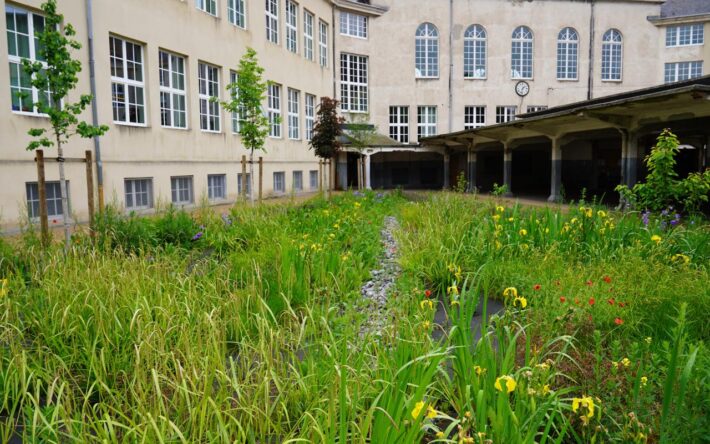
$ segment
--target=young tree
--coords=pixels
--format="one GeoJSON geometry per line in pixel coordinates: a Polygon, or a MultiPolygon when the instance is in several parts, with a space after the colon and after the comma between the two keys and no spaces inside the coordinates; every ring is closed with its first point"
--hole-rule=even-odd
{"type": "Polygon", "coordinates": [[[250,189],[250,202],[254,205],[253,168],[254,150],[264,150],[265,140],[269,132],[270,124],[268,117],[264,113],[262,106],[268,85],[262,78],[264,70],[258,63],[256,50],[248,47],[246,52],[239,62],[236,81],[226,86],[230,96],[230,100],[221,102],[224,109],[230,112],[237,113],[239,122],[238,132],[242,138],[243,146],[250,151],[249,173],[250,189]]]}
{"type": "Polygon", "coordinates": [[[318,108],[316,122],[314,123],[313,136],[310,145],[318,157],[325,160],[331,159],[341,148],[341,142],[339,139],[342,134],[343,117],[339,116],[337,112],[338,101],[328,97],[322,97],[321,102],[318,108]]]}
{"type": "Polygon", "coordinates": [[[23,69],[30,78],[32,86],[40,92],[38,102],[31,104],[37,111],[48,116],[50,128],[32,128],[28,134],[34,138],[26,149],[32,151],[39,148],[56,146],[59,169],[61,198],[64,217],[65,251],[70,248],[70,231],[68,213],[68,200],[64,166],[63,147],[73,135],[78,135],[84,138],[92,138],[104,134],[108,129],[106,125],[94,126],[83,121],[79,121],[78,117],[92,101],[92,95],[80,95],[78,101],[73,103],[68,101],[68,96],[75,88],[78,82],[78,74],[81,70],[81,62],[72,58],[72,50],[81,49],[81,44],[73,38],[76,33],[71,24],[67,24],[62,27],[63,17],[57,10],[56,0],[48,0],[40,6],[44,14],[44,26],[37,34],[37,61],[23,60],[23,69]]]}

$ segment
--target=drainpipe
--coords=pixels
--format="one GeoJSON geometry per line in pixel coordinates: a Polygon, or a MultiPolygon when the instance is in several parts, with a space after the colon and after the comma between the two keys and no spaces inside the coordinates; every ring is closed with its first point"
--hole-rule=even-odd
{"type": "MultiPolygon", "coordinates": [[[[91,103],[92,115],[92,125],[99,126],[95,72],[94,41],[93,22],[93,15],[92,0],[86,0],[87,27],[88,33],[89,68],[90,76],[90,90],[93,99],[91,103]]],[[[94,155],[96,163],[97,177],[98,205],[99,212],[103,212],[104,204],[103,162],[102,161],[100,143],[100,136],[93,137],[94,145],[94,155]]]]}
{"type": "Polygon", "coordinates": [[[587,100],[591,100],[593,97],[593,68],[594,54],[595,32],[595,0],[590,0],[590,24],[589,43],[588,76],[588,83],[587,100]]]}
{"type": "Polygon", "coordinates": [[[337,83],[336,66],[339,66],[339,61],[336,62],[336,21],[335,9],[334,5],[331,9],[332,16],[331,19],[332,27],[331,25],[332,39],[332,62],[331,62],[333,77],[333,94],[332,98],[336,100],[337,87],[337,83]]]}
{"type": "Polygon", "coordinates": [[[453,14],[453,0],[449,0],[449,65],[448,88],[448,132],[451,134],[453,126],[453,64],[453,14]]]}

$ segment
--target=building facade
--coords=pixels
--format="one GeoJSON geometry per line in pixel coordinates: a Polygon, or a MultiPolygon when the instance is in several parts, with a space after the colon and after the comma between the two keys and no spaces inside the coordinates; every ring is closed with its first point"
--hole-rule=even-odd
{"type": "MultiPolygon", "coordinates": [[[[75,27],[83,48],[75,53],[84,66],[77,91],[91,92],[89,35],[92,39],[97,122],[111,128],[99,141],[105,198],[128,211],[148,212],[163,203],[190,207],[204,200],[213,204],[234,202],[240,190],[241,158],[247,154],[237,133],[238,118],[222,110],[210,97],[228,98],[226,88],[246,47],[254,47],[271,85],[264,108],[273,123],[264,158],[264,195],[307,192],[319,186],[319,163],[307,146],[319,97],[335,95],[347,120],[371,123],[392,141],[364,151],[364,183],[374,187],[447,187],[453,182],[452,171],[465,170],[466,158],[451,158],[442,146],[418,143],[422,137],[504,123],[528,112],[704,75],[710,62],[710,46],[704,42],[710,30],[710,3],[700,0],[383,0],[58,0],[60,10],[75,27]],[[449,168],[449,162],[463,165],[449,168]]],[[[4,8],[6,32],[0,35],[0,62],[10,68],[0,70],[0,224],[4,229],[15,227],[24,216],[37,219],[37,175],[33,153],[26,151],[29,128],[47,125],[46,118],[35,114],[21,93],[40,98],[21,75],[21,58],[36,58],[32,34],[41,26],[40,0],[0,0],[4,8]]],[[[47,162],[47,195],[51,221],[57,222],[66,214],[80,221],[87,219],[85,166],[79,162],[66,162],[71,208],[64,210],[59,203],[57,168],[47,162]]],[[[344,187],[352,185],[357,155],[339,154],[334,183],[344,187]]],[[[77,158],[96,147],[91,140],[73,139],[67,147],[66,158],[77,158]]],[[[82,117],[92,122],[90,109],[82,117]]],[[[585,156],[568,150],[568,156],[585,156]]]]}

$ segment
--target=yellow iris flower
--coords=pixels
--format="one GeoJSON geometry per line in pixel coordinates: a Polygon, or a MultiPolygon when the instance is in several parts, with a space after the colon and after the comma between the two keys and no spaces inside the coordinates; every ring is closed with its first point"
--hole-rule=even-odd
{"type": "Polygon", "coordinates": [[[501,212],[501,213],[505,211],[505,208],[502,206],[496,206],[496,210],[497,212],[501,212]]]}
{"type": "Polygon", "coordinates": [[[506,297],[512,296],[512,297],[516,298],[518,297],[518,293],[516,288],[514,287],[507,287],[503,292],[503,296],[506,297]]]}
{"type": "Polygon", "coordinates": [[[658,235],[654,235],[651,237],[651,241],[656,242],[654,243],[659,244],[662,240],[662,238],[658,235]]]}
{"type": "Polygon", "coordinates": [[[495,382],[494,386],[498,391],[503,392],[510,393],[514,391],[517,385],[517,384],[514,378],[508,375],[503,375],[505,376],[498,377],[495,382]]]}
{"type": "Polygon", "coordinates": [[[522,236],[526,236],[528,232],[527,231],[526,229],[521,229],[520,228],[519,233],[522,236]]]}
{"type": "Polygon", "coordinates": [[[427,405],[427,410],[426,417],[430,419],[432,419],[436,417],[438,413],[430,404],[428,407],[427,405]]]}
{"type": "Polygon", "coordinates": [[[420,301],[420,307],[423,309],[427,308],[431,310],[432,309],[434,308],[434,305],[432,301],[427,299],[420,301]]]}
{"type": "Polygon", "coordinates": [[[581,418],[585,425],[588,424],[589,419],[593,418],[595,411],[595,406],[593,398],[588,396],[584,396],[581,398],[573,398],[572,408],[573,412],[577,413],[580,407],[584,410],[581,412],[581,418]]]}
{"type": "Polygon", "coordinates": [[[526,298],[521,296],[522,297],[516,297],[513,302],[513,305],[516,306],[519,304],[523,309],[527,307],[527,302],[526,298]]]}
{"type": "Polygon", "coordinates": [[[417,419],[425,405],[424,401],[420,401],[415,404],[415,405],[414,409],[413,409],[411,414],[413,419],[417,419]]]}

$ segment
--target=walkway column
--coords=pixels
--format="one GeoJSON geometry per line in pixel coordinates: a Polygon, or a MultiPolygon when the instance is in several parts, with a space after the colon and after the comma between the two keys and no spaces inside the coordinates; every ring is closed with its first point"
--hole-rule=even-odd
{"type": "Polygon", "coordinates": [[[504,185],[506,186],[507,190],[504,196],[508,197],[512,197],[512,185],[511,187],[512,179],[512,148],[509,141],[503,141],[504,165],[504,185]]]}
{"type": "Polygon", "coordinates": [[[443,189],[449,189],[450,187],[450,157],[448,153],[449,152],[445,152],[443,156],[444,164],[444,182],[443,189]]]}
{"type": "Polygon", "coordinates": [[[561,137],[551,137],[552,146],[551,147],[551,193],[547,200],[550,202],[557,202],[561,201],[561,184],[562,162],[561,141],[561,137]]]}
{"type": "Polygon", "coordinates": [[[619,129],[621,136],[621,152],[620,169],[621,167],[620,175],[621,177],[620,184],[626,184],[626,169],[627,147],[628,135],[626,130],[619,129]]]}
{"type": "Polygon", "coordinates": [[[338,187],[341,190],[347,190],[348,186],[347,167],[347,153],[343,151],[338,153],[336,167],[337,169],[338,187]]]}
{"type": "Polygon", "coordinates": [[[626,155],[624,164],[625,164],[625,177],[624,183],[631,188],[636,184],[637,178],[638,152],[638,132],[634,130],[628,130],[626,141],[626,155]]]}
{"type": "Polygon", "coordinates": [[[364,167],[365,181],[364,179],[365,187],[365,188],[369,190],[372,189],[371,186],[371,155],[365,153],[364,158],[365,165],[364,167]]]}
{"type": "Polygon", "coordinates": [[[469,152],[468,159],[468,187],[467,191],[470,193],[475,193],[477,190],[477,176],[476,178],[477,170],[477,153],[473,149],[469,152]]]}

